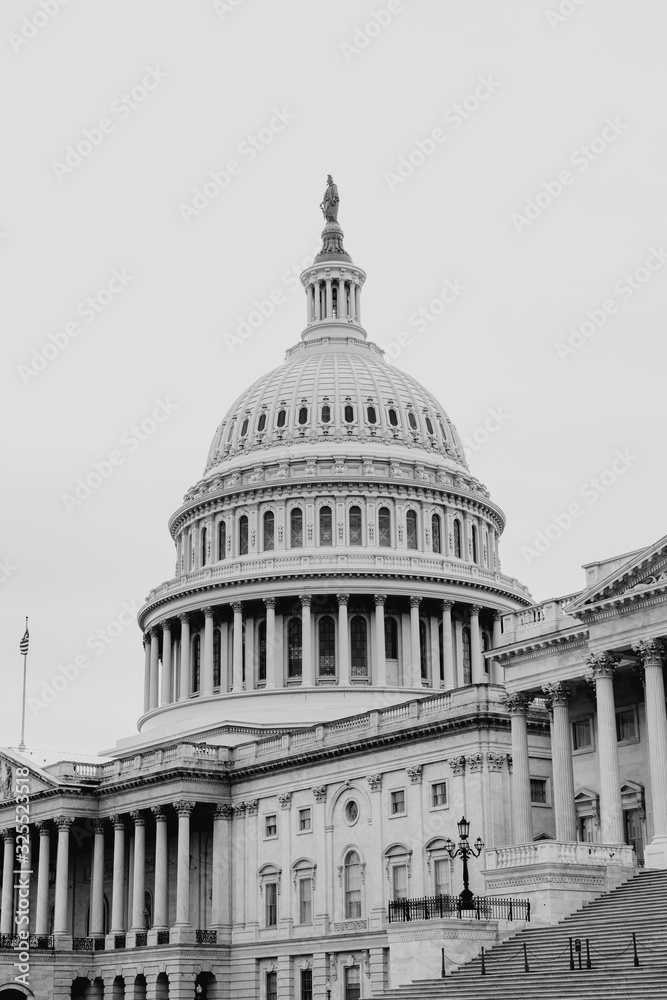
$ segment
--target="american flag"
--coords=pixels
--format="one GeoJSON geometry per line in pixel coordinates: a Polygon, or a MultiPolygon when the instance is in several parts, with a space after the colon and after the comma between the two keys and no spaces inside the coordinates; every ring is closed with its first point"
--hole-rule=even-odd
{"type": "Polygon", "coordinates": [[[27,622],[26,618],[26,627],[25,632],[20,642],[20,651],[22,655],[27,655],[29,646],[29,634],[27,622]]]}

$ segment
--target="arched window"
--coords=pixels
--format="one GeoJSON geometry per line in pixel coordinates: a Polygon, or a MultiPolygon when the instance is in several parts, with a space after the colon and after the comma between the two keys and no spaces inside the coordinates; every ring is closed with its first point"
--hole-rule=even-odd
{"type": "Polygon", "coordinates": [[[471,668],[471,652],[470,631],[469,627],[464,626],[462,630],[462,647],[463,669],[463,681],[464,685],[468,685],[472,683],[471,668]]]}
{"type": "Polygon", "coordinates": [[[299,425],[305,425],[308,420],[308,409],[305,405],[299,408],[298,417],[298,421],[299,425]]]}
{"type": "Polygon", "coordinates": [[[354,410],[352,405],[348,404],[344,408],[344,419],[346,423],[352,423],[354,420],[354,410]]]}
{"type": "Polygon", "coordinates": [[[472,555],[472,560],[476,565],[478,561],[478,554],[477,527],[473,524],[471,528],[472,555]]]}
{"type": "Polygon", "coordinates": [[[382,506],[378,513],[378,538],[379,546],[384,547],[391,547],[391,515],[388,508],[382,506]]]}
{"type": "Polygon", "coordinates": [[[263,522],[263,548],[265,551],[274,549],[275,525],[275,519],[273,511],[268,511],[264,513],[263,522]]]}
{"type": "Polygon", "coordinates": [[[398,630],[396,618],[391,617],[385,617],[384,623],[385,641],[385,659],[398,660],[398,630]]]}
{"type": "Polygon", "coordinates": [[[200,548],[201,566],[205,566],[207,559],[207,552],[208,532],[206,526],[204,526],[201,531],[200,540],[200,548]]]}
{"type": "Polygon", "coordinates": [[[323,506],[319,512],[319,544],[322,546],[331,546],[333,542],[332,508],[328,506],[323,506]]]}
{"type": "Polygon", "coordinates": [[[420,619],[419,626],[420,650],[420,658],[421,676],[422,680],[428,680],[427,638],[426,623],[420,619]]]}
{"type": "Polygon", "coordinates": [[[214,688],[219,688],[221,683],[221,642],[220,631],[218,627],[215,627],[213,639],[213,680],[214,688]]]}
{"type": "Polygon", "coordinates": [[[367,418],[369,423],[374,425],[377,421],[377,415],[376,410],[374,406],[367,406],[367,418]]]}
{"type": "Polygon", "coordinates": [[[351,619],[350,626],[350,652],[351,676],[355,677],[368,677],[368,669],[367,630],[367,623],[363,617],[356,615],[351,619]]]}
{"type": "Polygon", "coordinates": [[[462,550],[461,527],[460,521],[456,518],[453,524],[454,546],[454,555],[458,558],[462,558],[462,550]]]}
{"type": "Polygon", "coordinates": [[[248,518],[244,514],[239,521],[239,555],[248,555],[248,518]]]}
{"type": "Polygon", "coordinates": [[[331,419],[331,409],[328,404],[324,404],[321,409],[321,421],[324,423],[329,423],[331,419]]]}
{"type": "Polygon", "coordinates": [[[416,431],[418,427],[416,417],[413,411],[408,411],[408,419],[409,425],[411,429],[416,431]]]}
{"type": "Polygon", "coordinates": [[[286,409],[280,409],[277,416],[277,427],[280,428],[284,427],[286,422],[286,409]]]}
{"type": "Polygon", "coordinates": [[[290,514],[290,547],[295,548],[303,547],[303,511],[299,508],[293,508],[290,514]]]}
{"type": "Polygon", "coordinates": [[[409,510],[406,516],[406,525],[407,547],[410,549],[417,549],[417,515],[415,511],[409,510]]]}
{"type": "Polygon", "coordinates": [[[288,677],[302,677],[302,622],[300,618],[293,617],[289,620],[288,627],[288,677]]]}
{"type": "Polygon", "coordinates": [[[427,430],[430,436],[434,434],[434,428],[431,419],[427,415],[425,419],[427,430]]]}
{"type": "Polygon", "coordinates": [[[394,408],[390,408],[388,412],[389,414],[389,421],[390,425],[394,427],[398,426],[398,417],[397,412],[394,408]]]}
{"type": "Polygon", "coordinates": [[[191,670],[192,688],[191,686],[192,693],[198,693],[200,689],[201,643],[199,634],[196,634],[193,639],[192,646],[191,670]]]}
{"type": "Polygon", "coordinates": [[[247,418],[245,418],[242,424],[241,431],[241,437],[245,437],[247,434],[248,430],[249,422],[247,418]]]}
{"type": "Polygon", "coordinates": [[[266,422],[267,418],[265,413],[261,413],[259,417],[257,427],[257,432],[263,432],[266,426],[266,422]]]}
{"type": "Polygon", "coordinates": [[[260,622],[258,629],[258,682],[266,682],[266,620],[260,622]]]}
{"type": "Polygon", "coordinates": [[[361,905],[361,868],[359,856],[355,851],[351,851],[346,855],[344,866],[345,919],[351,919],[360,918],[362,910],[361,905]]]}
{"type": "Polygon", "coordinates": [[[225,559],[226,555],[226,523],[224,520],[219,522],[218,527],[218,560],[220,561],[225,559]]]}
{"type": "Polygon", "coordinates": [[[363,545],[362,530],[362,515],[361,508],[355,505],[350,508],[349,513],[349,545],[363,545]]]}
{"type": "Polygon", "coordinates": [[[433,513],[432,520],[432,549],[434,553],[442,553],[442,545],[441,522],[439,515],[433,513]]]}
{"type": "Polygon", "coordinates": [[[319,661],[319,677],[335,676],[335,626],[334,619],[330,616],[325,616],[320,619],[318,631],[319,661]]]}

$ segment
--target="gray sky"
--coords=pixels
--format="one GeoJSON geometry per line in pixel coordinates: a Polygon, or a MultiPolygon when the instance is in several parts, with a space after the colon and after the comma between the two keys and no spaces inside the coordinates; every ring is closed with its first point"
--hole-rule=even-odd
{"type": "Polygon", "coordinates": [[[318,207],[329,171],[339,186],[346,248],[369,275],[361,303],[368,335],[438,397],[468,444],[470,465],[508,517],[501,545],[502,570],[521,579],[539,600],[581,588],[581,564],[647,545],[664,534],[664,323],[667,274],[666,5],[660,0],[383,0],[371,4],[340,0],[69,0],[5,0],[0,11],[3,158],[0,251],[5,359],[0,374],[4,423],[0,567],[3,743],[19,742],[23,617],[30,614],[29,696],[39,699],[65,666],[80,662],[48,708],[27,711],[29,745],[99,751],[133,732],[142,701],[143,650],[131,612],[175,567],[166,521],[201,474],[215,427],[242,388],[281,360],[305,325],[305,302],[293,276],[316,247],[323,220],[318,207]],[[276,310],[243,342],[236,327],[273,292],[276,310]],[[74,495],[77,481],[97,472],[100,483],[82,502],[74,495]],[[439,297],[448,280],[462,291],[443,309],[439,297]]]}

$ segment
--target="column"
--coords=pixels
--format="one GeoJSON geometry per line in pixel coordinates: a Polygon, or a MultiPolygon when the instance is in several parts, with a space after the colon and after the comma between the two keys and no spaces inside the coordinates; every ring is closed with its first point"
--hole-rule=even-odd
{"type": "Polygon", "coordinates": [[[179,701],[187,701],[190,696],[190,658],[191,646],[189,616],[186,612],[178,615],[181,625],[180,652],[180,688],[179,701]]]}
{"type": "Polygon", "coordinates": [[[37,885],[36,916],[35,931],[36,935],[48,935],[49,930],[48,911],[49,886],[50,850],[50,827],[46,821],[41,821],[36,824],[39,832],[39,851],[37,885]]]}
{"type": "Polygon", "coordinates": [[[318,321],[321,319],[321,292],[320,281],[316,280],[314,283],[314,296],[315,316],[315,320],[318,321]]]}
{"type": "Polygon", "coordinates": [[[442,645],[444,686],[446,690],[450,690],[456,687],[455,668],[453,651],[452,628],[452,612],[453,602],[446,600],[442,602],[442,645]]]}
{"type": "Polygon", "coordinates": [[[345,282],[344,278],[340,278],[338,282],[338,296],[337,303],[338,319],[341,320],[346,319],[347,314],[346,307],[346,297],[345,282]]]}
{"type": "Polygon", "coordinates": [[[374,620],[375,626],[375,669],[374,684],[381,686],[386,686],[388,682],[387,678],[385,640],[385,626],[384,611],[386,600],[386,595],[380,594],[374,595],[375,609],[375,616],[374,620]]]}
{"type": "Polygon", "coordinates": [[[168,928],[168,861],[167,838],[167,819],[162,806],[158,805],[150,807],[156,822],[155,835],[155,884],[153,926],[153,930],[163,930],[168,928]]]}
{"type": "Polygon", "coordinates": [[[13,903],[14,869],[15,835],[14,830],[2,830],[2,835],[4,839],[3,870],[2,892],[0,916],[0,933],[10,935],[13,931],[14,924],[13,903]]]}
{"type": "Polygon", "coordinates": [[[653,835],[651,843],[645,849],[646,867],[667,868],[667,713],[665,707],[665,693],[662,663],[665,649],[660,641],[651,639],[634,645],[632,649],[642,657],[645,681],[645,700],[653,825],[653,835]]]}
{"type": "Polygon", "coordinates": [[[355,313],[356,322],[359,324],[361,323],[360,307],[360,284],[355,281],[354,284],[354,291],[355,313]]]}
{"type": "Polygon", "coordinates": [[[150,640],[148,634],[143,634],[143,642],[145,658],[144,687],[144,713],[148,712],[150,707],[150,640]]]}
{"type": "Polygon", "coordinates": [[[410,677],[409,686],[414,687],[421,687],[421,667],[419,618],[419,611],[421,598],[413,596],[410,599],[410,651],[411,663],[410,668],[411,672],[410,677]]]}
{"type": "Polygon", "coordinates": [[[350,680],[349,646],[348,637],[348,608],[349,594],[337,594],[336,596],[338,603],[338,681],[339,685],[350,685],[350,680]]]}
{"type": "Polygon", "coordinates": [[[613,684],[613,675],[618,659],[606,651],[598,655],[589,656],[586,661],[594,676],[597,705],[598,739],[598,761],[600,780],[600,803],[601,841],[606,844],[622,844],[624,840],[623,821],[617,743],[616,721],[613,684]]]}
{"type": "Polygon", "coordinates": [[[173,803],[178,816],[177,882],[175,926],[190,927],[190,816],[195,803],[190,801],[180,800],[173,803]]]}
{"type": "Polygon", "coordinates": [[[69,861],[69,832],[73,821],[73,817],[58,816],[55,821],[58,829],[54,921],[54,934],[67,935],[69,931],[68,924],[69,861]]]}
{"type": "Polygon", "coordinates": [[[228,805],[214,807],[213,813],[212,880],[212,913],[211,922],[212,928],[219,928],[226,922],[224,910],[225,894],[228,890],[228,868],[225,855],[226,831],[226,825],[229,821],[230,809],[228,805]]]}
{"type": "MultiPolygon", "coordinates": [[[[243,625],[242,602],[234,602],[232,606],[234,616],[233,625],[233,661],[232,665],[233,681],[232,692],[241,692],[243,689],[243,625]]],[[[269,647],[268,624],[267,622],[267,687],[268,685],[268,663],[269,647]]]]}
{"type": "Polygon", "coordinates": [[[266,609],[266,689],[272,689],[276,687],[276,625],[275,616],[276,598],[265,598],[264,602],[266,609]]]}
{"type": "Polygon", "coordinates": [[[556,683],[547,685],[543,689],[551,708],[551,733],[554,799],[554,809],[557,841],[573,842],[577,840],[577,827],[574,794],[574,781],[568,704],[570,696],[570,690],[566,684],[556,683]]]}
{"type": "Polygon", "coordinates": [[[159,635],[156,627],[149,628],[150,642],[150,680],[149,707],[151,710],[157,708],[158,704],[159,670],[159,635]]]}
{"type": "MultiPolygon", "coordinates": [[[[492,645],[495,650],[502,644],[502,613],[496,610],[493,615],[492,638],[492,645]]],[[[489,665],[490,669],[490,678],[492,683],[501,684],[504,682],[504,672],[498,660],[494,659],[489,665]]]]}
{"type": "Polygon", "coordinates": [[[311,595],[300,595],[302,622],[302,686],[311,687],[314,685],[314,675],[313,652],[311,608],[311,595]]]}
{"type": "Polygon", "coordinates": [[[511,809],[513,817],[513,844],[531,843],[533,839],[532,810],[530,794],[530,770],[526,712],[531,699],[529,695],[522,693],[506,695],[506,705],[511,717],[512,765],[512,798],[511,809]]]}
{"type": "Polygon", "coordinates": [[[479,614],[481,610],[481,606],[477,605],[471,605],[470,610],[471,663],[472,684],[478,684],[487,683],[488,679],[484,669],[484,659],[482,653],[480,624],[479,623],[479,614]]]}
{"type": "Polygon", "coordinates": [[[325,281],[326,287],[326,318],[330,320],[333,314],[333,305],[332,282],[331,277],[326,277],[325,281]]]}
{"type": "Polygon", "coordinates": [[[145,919],[144,915],[145,901],[145,819],[141,811],[132,811],[130,815],[134,823],[134,848],[132,914],[132,932],[145,932],[145,919]]]}
{"type": "Polygon", "coordinates": [[[103,936],[105,931],[104,924],[104,858],[105,846],[104,823],[100,821],[95,824],[94,829],[93,857],[92,862],[90,912],[90,927],[89,932],[90,936],[103,936]]]}
{"type": "Polygon", "coordinates": [[[111,925],[110,934],[121,934],[125,932],[124,909],[124,885],[125,863],[125,827],[120,815],[115,815],[111,817],[114,827],[114,846],[111,925]]]}
{"type": "Polygon", "coordinates": [[[171,622],[168,620],[162,623],[162,683],[160,704],[165,705],[171,703],[172,699],[172,649],[171,622]]]}
{"type": "Polygon", "coordinates": [[[203,664],[201,694],[203,696],[212,696],[214,687],[213,681],[214,677],[214,613],[212,607],[203,607],[203,611],[205,618],[203,649],[203,664]]]}

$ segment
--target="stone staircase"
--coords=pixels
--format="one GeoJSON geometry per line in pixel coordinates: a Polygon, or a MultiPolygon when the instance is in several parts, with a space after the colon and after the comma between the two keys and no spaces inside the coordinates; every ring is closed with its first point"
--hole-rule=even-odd
{"type": "Polygon", "coordinates": [[[483,1000],[564,1000],[571,997],[592,1000],[618,1000],[625,997],[635,1000],[667,1000],[667,871],[643,871],[615,890],[594,900],[556,925],[527,928],[485,953],[485,975],[481,974],[481,956],[442,979],[419,980],[381,994],[382,1000],[483,1000]],[[575,971],[570,970],[569,937],[581,940],[582,970],[575,953],[575,971]],[[632,932],[636,934],[639,967],[634,966],[632,932]],[[586,938],[589,942],[591,969],[586,969],[586,938]],[[524,971],[527,958],[529,972],[524,971]]]}

